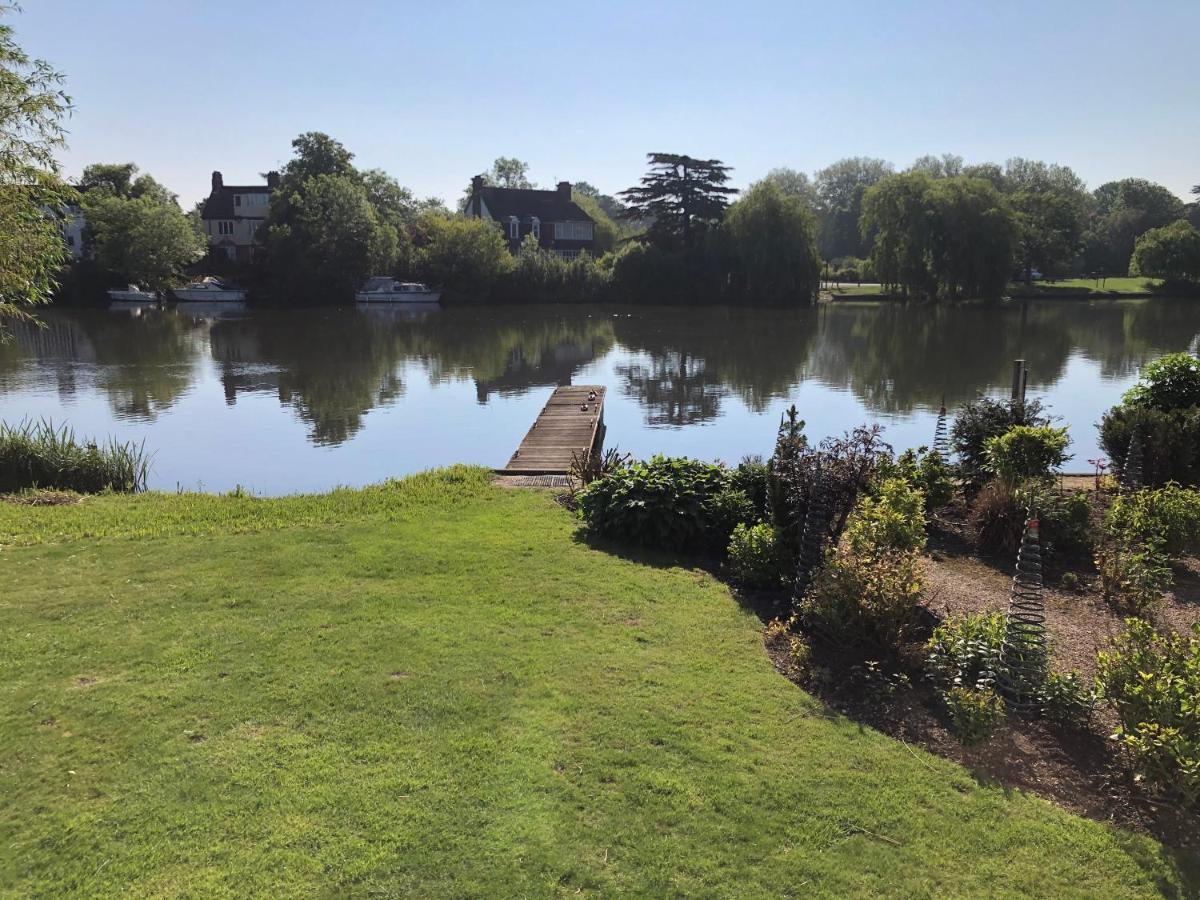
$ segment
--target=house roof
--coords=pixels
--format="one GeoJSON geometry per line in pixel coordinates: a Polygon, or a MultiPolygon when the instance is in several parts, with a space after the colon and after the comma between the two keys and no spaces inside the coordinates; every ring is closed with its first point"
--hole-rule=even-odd
{"type": "Polygon", "coordinates": [[[269,194],[273,190],[265,185],[252,185],[246,186],[226,185],[211,192],[205,202],[201,212],[201,219],[231,219],[239,216],[235,211],[234,194],[269,194]]]}
{"type": "Polygon", "coordinates": [[[493,219],[503,220],[515,215],[519,220],[527,220],[534,216],[545,222],[566,221],[593,221],[578,205],[555,190],[515,189],[485,186],[479,191],[493,219]]]}

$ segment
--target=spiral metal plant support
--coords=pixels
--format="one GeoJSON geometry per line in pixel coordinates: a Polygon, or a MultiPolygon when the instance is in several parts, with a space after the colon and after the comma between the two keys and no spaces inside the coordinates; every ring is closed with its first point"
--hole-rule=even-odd
{"type": "Polygon", "coordinates": [[[821,563],[824,535],[829,516],[823,474],[819,464],[814,473],[808,507],[806,512],[792,600],[794,610],[798,609],[810,586],[813,575],[821,563]]]}
{"type": "Polygon", "coordinates": [[[1030,711],[1036,707],[1037,698],[1031,686],[1036,684],[1046,661],[1046,622],[1039,526],[1035,511],[1030,507],[1018,555],[1010,593],[1010,603],[1005,622],[1005,634],[1000,657],[1000,671],[997,675],[997,685],[1011,707],[1020,711],[1030,711]]]}
{"type": "Polygon", "coordinates": [[[940,458],[941,462],[946,463],[949,458],[949,453],[947,419],[947,410],[943,400],[938,416],[933,441],[932,449],[940,458]]]}
{"type": "Polygon", "coordinates": [[[1122,471],[1121,486],[1125,491],[1132,492],[1139,490],[1144,485],[1144,469],[1142,440],[1140,423],[1135,422],[1131,432],[1129,448],[1122,471]]]}

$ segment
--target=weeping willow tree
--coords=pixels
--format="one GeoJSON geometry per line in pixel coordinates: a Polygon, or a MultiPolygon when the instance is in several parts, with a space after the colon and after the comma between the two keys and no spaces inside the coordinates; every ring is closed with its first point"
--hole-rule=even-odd
{"type": "MultiPolygon", "coordinates": [[[[0,320],[29,318],[31,307],[49,300],[67,253],[58,218],[76,195],[61,179],[54,152],[66,142],[62,122],[72,103],[62,89],[63,77],[45,61],[30,58],[15,41],[13,27],[0,19],[0,320]]],[[[13,14],[17,7],[0,4],[0,17],[13,14]]],[[[7,334],[0,321],[0,339],[7,334]]]]}

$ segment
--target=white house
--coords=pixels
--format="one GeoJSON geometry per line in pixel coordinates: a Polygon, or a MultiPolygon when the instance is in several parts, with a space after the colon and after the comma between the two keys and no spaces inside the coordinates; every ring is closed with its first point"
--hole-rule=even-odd
{"type": "Polygon", "coordinates": [[[271,194],[279,184],[279,172],[267,172],[265,185],[234,186],[225,185],[221,171],[213,171],[212,176],[212,190],[201,211],[201,217],[213,252],[223,253],[231,260],[246,262],[253,258],[259,245],[256,241],[257,231],[266,219],[271,194]]]}

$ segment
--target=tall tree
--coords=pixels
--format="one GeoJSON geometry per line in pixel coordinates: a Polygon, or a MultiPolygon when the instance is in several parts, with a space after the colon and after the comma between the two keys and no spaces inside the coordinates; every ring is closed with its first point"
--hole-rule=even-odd
{"type": "Polygon", "coordinates": [[[726,240],[731,262],[731,281],[735,291],[744,302],[760,304],[808,305],[816,301],[820,282],[821,263],[816,244],[816,223],[811,209],[801,197],[789,194],[772,181],[765,179],[750,188],[740,199],[729,207],[722,230],[726,240]]]}
{"type": "Polygon", "coordinates": [[[196,218],[184,214],[173,199],[153,190],[142,191],[138,196],[121,196],[102,187],[84,193],[82,203],[86,224],[85,237],[95,261],[106,274],[110,282],[139,284],[154,290],[165,290],[179,282],[184,267],[203,256],[208,244],[196,218]]]}
{"type": "Polygon", "coordinates": [[[820,199],[816,186],[806,173],[786,167],[778,167],[771,170],[759,181],[751,185],[751,189],[759,185],[771,184],[775,186],[785,195],[801,200],[809,209],[815,211],[820,207],[820,199]]]}
{"type": "Polygon", "coordinates": [[[1147,231],[1138,238],[1131,262],[1131,274],[1162,278],[1171,281],[1183,281],[1200,282],[1200,231],[1184,220],[1177,220],[1169,225],[1147,231]]]}
{"type": "Polygon", "coordinates": [[[622,218],[654,221],[648,232],[652,240],[664,247],[680,246],[692,248],[698,234],[721,221],[730,196],[738,192],[726,185],[731,168],[714,159],[703,160],[680,154],[649,153],[649,172],[641,180],[640,185],[618,193],[628,206],[622,218]]]}
{"type": "Polygon", "coordinates": [[[933,178],[947,178],[956,177],[964,174],[964,159],[959,155],[947,153],[939,157],[932,155],[925,155],[917,158],[907,171],[923,173],[933,178]]]}
{"type": "Polygon", "coordinates": [[[1078,254],[1091,200],[1082,179],[1066,166],[1013,157],[1007,161],[1000,187],[1007,196],[1016,217],[1019,238],[1018,255],[1025,277],[1029,279],[1034,268],[1044,271],[1060,271],[1068,266],[1078,254]]]}
{"type": "Polygon", "coordinates": [[[868,254],[871,244],[870,232],[864,233],[859,226],[864,193],[872,186],[894,171],[893,165],[885,160],[863,157],[841,159],[816,173],[815,184],[820,201],[819,216],[821,224],[820,250],[826,260],[848,256],[863,257],[868,254]]]}
{"type": "Polygon", "coordinates": [[[1164,186],[1142,179],[1132,178],[1100,185],[1094,192],[1095,212],[1084,239],[1084,263],[1090,271],[1101,271],[1113,275],[1123,275],[1127,272],[1137,238],[1150,229],[1161,227],[1184,216],[1184,205],[1176,195],[1164,186]]]}
{"type": "Polygon", "coordinates": [[[288,182],[297,183],[322,175],[346,176],[356,174],[352,162],[354,155],[342,143],[322,132],[306,132],[296,137],[291,143],[295,155],[283,167],[281,173],[281,185],[287,188],[288,182]]]}
{"type": "Polygon", "coordinates": [[[487,182],[502,188],[530,189],[536,187],[527,177],[529,167],[528,163],[515,157],[500,157],[494,160],[487,182]]]}
{"type": "MultiPolygon", "coordinates": [[[[44,61],[30,58],[15,41],[12,27],[0,22],[0,317],[27,318],[30,306],[46,302],[55,286],[57,273],[66,260],[66,247],[52,212],[62,210],[75,199],[75,193],[61,180],[54,152],[65,143],[61,119],[71,108],[70,100],[62,90],[63,77],[44,61]]],[[[12,7],[0,5],[0,17],[12,11],[12,7]]],[[[0,324],[0,339],[5,335],[0,324]]]]}

